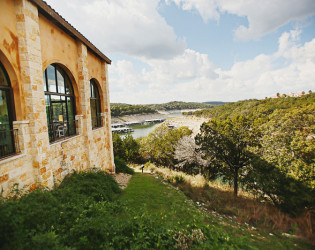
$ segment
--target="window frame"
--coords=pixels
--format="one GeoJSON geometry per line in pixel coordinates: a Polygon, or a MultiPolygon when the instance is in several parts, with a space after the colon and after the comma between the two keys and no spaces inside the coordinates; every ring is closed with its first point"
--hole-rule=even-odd
{"type": "Polygon", "coordinates": [[[90,103],[91,117],[92,129],[96,129],[101,127],[104,125],[102,125],[101,106],[101,101],[99,89],[97,83],[94,79],[91,79],[90,82],[90,103]],[[94,107],[96,108],[95,111],[95,117],[96,121],[97,122],[93,121],[93,117],[92,102],[96,103],[95,104],[94,107]]]}
{"type": "Polygon", "coordinates": [[[49,139],[50,143],[62,140],[69,137],[75,136],[77,133],[75,117],[76,113],[75,97],[73,87],[69,77],[65,70],[57,64],[53,63],[48,66],[45,70],[43,76],[44,83],[46,87],[44,91],[45,97],[45,103],[48,128],[49,139]],[[54,68],[54,77],[56,92],[51,91],[49,88],[48,70],[49,66],[54,68]],[[62,108],[61,109],[62,120],[54,121],[54,104],[61,103],[62,108]],[[58,72],[63,77],[64,87],[64,93],[60,93],[59,89],[58,78],[58,72]],[[59,101],[52,101],[53,96],[57,96],[60,97],[59,101]],[[72,114],[69,113],[70,105],[72,106],[72,114]],[[49,115],[47,112],[47,107],[49,107],[49,115]],[[67,94],[67,88],[69,88],[69,94],[67,94]],[[75,119],[70,120],[71,115],[75,119]],[[59,126],[63,128],[62,130],[59,130],[59,126]],[[65,113],[63,107],[65,104],[65,113]],[[68,83],[66,88],[66,81],[68,83]],[[46,98],[47,96],[48,104],[46,98]],[[64,100],[61,98],[64,97],[64,100]]]}
{"type": "MultiPolygon", "coordinates": [[[[15,135],[17,131],[13,128],[13,123],[16,119],[14,100],[13,89],[11,83],[10,78],[6,69],[1,61],[0,62],[0,69],[4,74],[5,80],[6,78],[7,85],[2,85],[0,82],[0,90],[5,92],[7,109],[8,114],[9,130],[1,130],[1,128],[0,127],[1,138],[3,135],[3,133],[9,133],[9,139],[11,143],[11,149],[10,151],[9,149],[7,154],[3,153],[3,155],[2,156],[2,151],[0,151],[0,159],[5,158],[18,153],[19,151],[18,142],[15,135]]],[[[1,145],[5,147],[5,144],[1,145]]],[[[9,147],[10,145],[6,145],[9,147]]]]}

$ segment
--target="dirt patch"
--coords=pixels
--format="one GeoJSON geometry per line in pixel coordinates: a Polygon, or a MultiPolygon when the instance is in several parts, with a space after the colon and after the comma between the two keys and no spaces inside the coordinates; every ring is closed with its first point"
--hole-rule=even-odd
{"type": "Polygon", "coordinates": [[[118,173],[120,174],[114,174],[113,176],[117,183],[119,184],[120,188],[124,189],[126,188],[129,181],[132,176],[133,175],[122,173],[118,173]]]}
{"type": "Polygon", "coordinates": [[[184,126],[186,126],[193,131],[193,136],[197,135],[200,131],[200,126],[201,126],[203,122],[207,122],[208,119],[204,118],[197,117],[193,116],[182,116],[184,117],[169,118],[167,121],[168,124],[172,125],[177,128],[184,126]]]}

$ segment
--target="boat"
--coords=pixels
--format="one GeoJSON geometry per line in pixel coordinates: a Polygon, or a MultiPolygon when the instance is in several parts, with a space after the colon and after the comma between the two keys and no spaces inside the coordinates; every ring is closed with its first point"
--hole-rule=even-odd
{"type": "Polygon", "coordinates": [[[112,133],[116,133],[120,134],[125,133],[131,133],[135,131],[124,124],[113,124],[111,125],[112,129],[112,133]]]}

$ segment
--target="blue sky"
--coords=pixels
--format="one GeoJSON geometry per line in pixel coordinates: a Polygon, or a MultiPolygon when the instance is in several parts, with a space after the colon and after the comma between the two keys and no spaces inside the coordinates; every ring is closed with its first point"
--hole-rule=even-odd
{"type": "Polygon", "coordinates": [[[227,0],[134,0],[130,1],[120,0],[70,0],[66,1],[56,0],[48,0],[49,4],[113,61],[109,69],[110,93],[111,102],[119,102],[135,104],[148,103],[160,103],[177,100],[182,101],[234,101],[252,98],[261,98],[273,96],[278,92],[285,93],[315,90],[315,0],[245,0],[241,1],[227,0]]]}

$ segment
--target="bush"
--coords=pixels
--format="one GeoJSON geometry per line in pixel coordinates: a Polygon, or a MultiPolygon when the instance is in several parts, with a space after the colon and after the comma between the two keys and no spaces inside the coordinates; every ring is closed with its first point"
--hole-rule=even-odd
{"type": "Polygon", "coordinates": [[[127,134],[126,136],[122,137],[118,134],[117,133],[113,133],[113,148],[115,157],[118,157],[128,162],[139,163],[140,161],[140,157],[139,150],[140,146],[138,142],[135,140],[131,134],[127,134]]]}
{"type": "Polygon", "coordinates": [[[127,166],[126,162],[122,159],[120,159],[120,158],[116,156],[114,159],[116,171],[116,173],[123,173],[130,174],[134,174],[134,170],[127,166]]]}
{"type": "Polygon", "coordinates": [[[42,249],[46,248],[57,249],[65,249],[64,239],[79,218],[92,215],[86,214],[88,208],[94,204],[116,200],[121,191],[118,185],[111,176],[101,171],[86,172],[76,173],[65,179],[59,187],[52,191],[42,190],[37,190],[17,200],[2,200],[0,204],[0,249],[42,249]]]}

